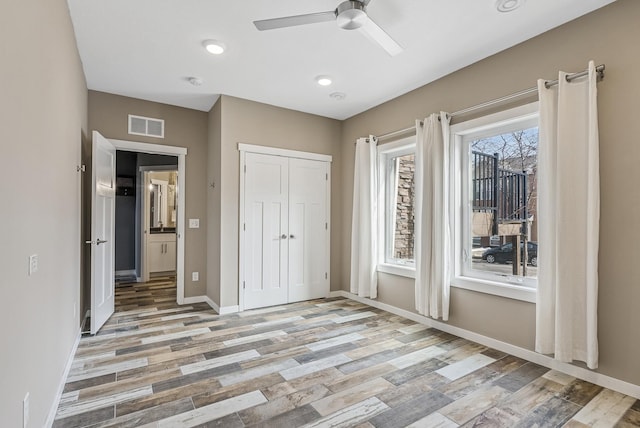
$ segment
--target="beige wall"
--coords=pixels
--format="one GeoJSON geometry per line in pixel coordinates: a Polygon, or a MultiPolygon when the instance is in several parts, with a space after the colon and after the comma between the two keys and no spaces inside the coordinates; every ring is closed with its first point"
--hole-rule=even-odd
{"type": "MultiPolygon", "coordinates": [[[[410,126],[416,118],[423,118],[433,112],[444,110],[451,112],[533,86],[538,78],[554,79],[558,70],[575,71],[584,70],[589,59],[606,64],[606,78],[599,85],[599,109],[601,162],[601,223],[599,315],[600,372],[636,384],[640,384],[640,341],[635,340],[635,327],[640,325],[640,311],[636,310],[640,297],[640,272],[637,267],[640,227],[622,228],[615,226],[622,221],[640,219],[640,169],[637,165],[640,158],[640,121],[636,118],[640,110],[640,80],[637,72],[640,68],[640,56],[638,52],[640,4],[637,0],[620,0],[615,3],[384,104],[345,121],[342,142],[343,182],[342,219],[351,219],[352,179],[354,152],[353,141],[359,136],[385,133],[410,126]]],[[[535,305],[454,288],[452,292],[450,324],[533,350],[535,332],[535,305]]],[[[381,301],[409,310],[414,309],[414,292],[411,280],[382,274],[379,283],[381,301]]],[[[343,290],[349,290],[350,221],[344,220],[342,237],[343,259],[341,278],[343,290]]]]}
{"type": "MultiPolygon", "coordinates": [[[[220,220],[221,226],[220,297],[219,305],[224,306],[233,306],[238,304],[238,246],[239,192],[239,158],[238,143],[243,143],[333,155],[333,161],[331,169],[332,183],[331,275],[331,289],[340,289],[339,276],[341,267],[340,250],[340,239],[341,227],[339,206],[342,184],[341,174],[340,145],[341,122],[334,120],[223,95],[219,102],[221,110],[221,211],[220,220]]],[[[219,165],[209,165],[215,170],[219,165]]],[[[218,220],[210,217],[209,221],[218,220]]]]}
{"type": "Polygon", "coordinates": [[[194,110],[89,90],[89,129],[98,131],[107,138],[181,147],[187,148],[186,165],[185,219],[200,218],[200,229],[190,229],[187,222],[185,229],[185,297],[205,295],[207,272],[206,249],[207,224],[206,220],[207,164],[207,113],[194,110]],[[128,134],[128,114],[156,118],[165,120],[165,138],[161,139],[128,134]],[[193,282],[191,272],[198,271],[201,279],[197,282],[193,282]]]}
{"type": "Polygon", "coordinates": [[[30,427],[44,426],[47,415],[55,399],[66,363],[79,332],[80,315],[80,211],[81,175],[75,171],[81,161],[81,140],[87,133],[87,89],[65,0],[26,1],[3,3],[0,12],[0,140],[3,164],[0,170],[1,221],[4,226],[0,248],[0,325],[4,326],[1,338],[0,367],[2,380],[0,390],[0,417],[2,426],[13,427],[22,426],[22,401],[26,393],[30,393],[30,427]],[[31,253],[39,255],[39,271],[28,277],[28,257],[31,253]]]}

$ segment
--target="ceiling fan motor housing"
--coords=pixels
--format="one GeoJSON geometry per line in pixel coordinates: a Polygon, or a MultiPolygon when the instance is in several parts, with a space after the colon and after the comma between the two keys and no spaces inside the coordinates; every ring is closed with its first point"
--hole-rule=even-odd
{"type": "Polygon", "coordinates": [[[339,27],[343,29],[350,30],[360,28],[367,20],[364,2],[355,0],[357,1],[345,1],[340,4],[336,10],[336,20],[339,27]]]}

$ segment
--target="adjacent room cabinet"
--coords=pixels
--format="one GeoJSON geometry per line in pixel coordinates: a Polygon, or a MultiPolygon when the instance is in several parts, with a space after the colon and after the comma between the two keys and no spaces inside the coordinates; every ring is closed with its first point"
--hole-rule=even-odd
{"type": "Polygon", "coordinates": [[[241,152],[240,274],[240,296],[241,310],[325,297],[329,295],[330,179],[330,156],[240,144],[239,148],[241,152]]]}
{"type": "Polygon", "coordinates": [[[147,243],[147,255],[148,269],[150,273],[174,271],[176,270],[176,233],[153,233],[148,236],[147,243]]]}

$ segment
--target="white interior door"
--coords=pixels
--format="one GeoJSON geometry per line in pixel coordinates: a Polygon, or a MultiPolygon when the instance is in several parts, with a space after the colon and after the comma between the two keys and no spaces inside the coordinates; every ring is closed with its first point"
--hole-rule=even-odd
{"type": "Polygon", "coordinates": [[[329,290],[329,284],[327,268],[328,264],[327,258],[329,237],[327,213],[328,181],[328,162],[291,158],[289,162],[289,270],[288,294],[290,302],[326,297],[329,290]]]}
{"type": "Polygon", "coordinates": [[[91,241],[87,241],[91,244],[91,334],[95,334],[114,312],[114,268],[115,214],[115,169],[116,151],[114,146],[96,131],[94,130],[92,144],[92,202],[91,241]]]}
{"type": "Polygon", "coordinates": [[[248,309],[287,303],[288,219],[288,159],[283,157],[251,153],[247,153],[245,159],[245,183],[244,196],[245,222],[244,226],[245,252],[244,309],[248,309]]]}

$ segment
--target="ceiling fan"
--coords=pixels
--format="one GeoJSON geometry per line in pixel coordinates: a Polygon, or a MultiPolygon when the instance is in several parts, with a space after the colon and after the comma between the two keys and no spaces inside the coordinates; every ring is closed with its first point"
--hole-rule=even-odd
{"type": "Polygon", "coordinates": [[[278,18],[254,21],[256,28],[261,31],[328,21],[335,20],[340,28],[348,30],[358,29],[363,32],[380,45],[389,55],[394,56],[403,51],[402,47],[394,40],[368,16],[366,9],[371,0],[354,0],[350,1],[342,1],[335,10],[331,11],[284,17],[278,18]]]}

